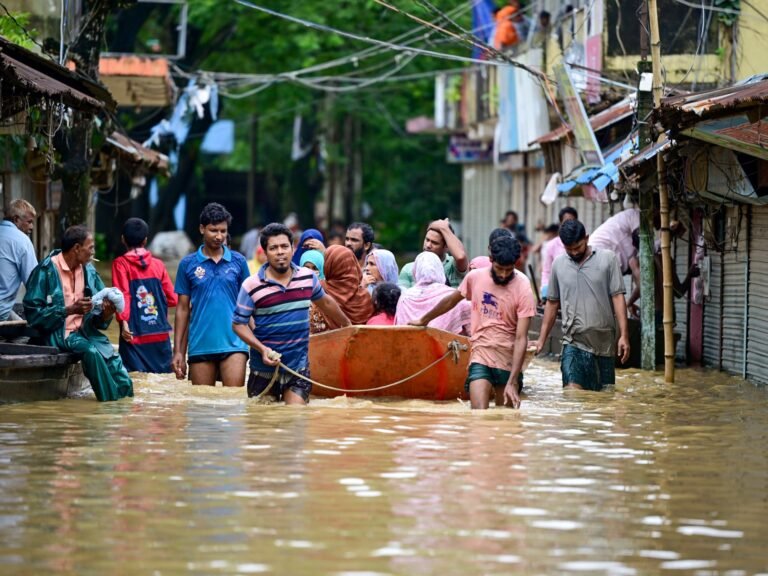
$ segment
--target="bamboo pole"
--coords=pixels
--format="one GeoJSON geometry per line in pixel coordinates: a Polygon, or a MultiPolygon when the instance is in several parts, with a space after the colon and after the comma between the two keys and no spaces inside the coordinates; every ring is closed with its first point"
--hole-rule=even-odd
{"type": "MultiPolygon", "coordinates": [[[[661,229],[662,272],[663,284],[663,313],[665,366],[664,373],[665,383],[674,383],[675,375],[675,364],[674,335],[672,265],[670,249],[669,212],[669,202],[666,173],[666,164],[660,151],[657,155],[657,164],[661,229]]],[[[661,103],[662,92],[661,77],[661,51],[658,19],[657,0],[649,0],[649,13],[651,40],[651,51],[653,70],[653,85],[654,107],[658,108],[661,103]]]]}

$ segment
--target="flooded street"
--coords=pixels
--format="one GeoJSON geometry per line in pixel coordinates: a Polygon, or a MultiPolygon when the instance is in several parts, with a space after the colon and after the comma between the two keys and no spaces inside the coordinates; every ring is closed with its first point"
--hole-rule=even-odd
{"type": "Polygon", "coordinates": [[[402,574],[712,573],[749,574],[768,572],[768,392],[719,373],[680,370],[677,384],[668,387],[635,371],[620,371],[615,389],[604,393],[562,392],[557,364],[537,360],[527,372],[528,393],[519,412],[506,409],[472,414],[462,403],[384,402],[344,399],[315,401],[305,410],[247,402],[244,389],[203,389],[156,376],[136,378],[136,399],[100,405],[92,398],[0,406],[0,572],[7,574],[100,574],[253,573],[350,575],[402,574]]]}

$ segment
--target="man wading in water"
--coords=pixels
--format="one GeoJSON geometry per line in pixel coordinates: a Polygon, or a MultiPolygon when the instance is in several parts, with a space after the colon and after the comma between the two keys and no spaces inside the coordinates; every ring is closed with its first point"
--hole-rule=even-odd
{"type": "Polygon", "coordinates": [[[418,320],[411,322],[412,325],[425,326],[432,320],[450,310],[465,298],[472,302],[471,323],[472,330],[470,363],[465,388],[469,391],[472,409],[488,409],[491,393],[495,392],[496,405],[501,406],[508,403],[514,408],[519,408],[521,386],[518,381],[518,376],[521,372],[527,346],[527,334],[530,320],[535,314],[535,300],[528,277],[515,271],[515,263],[520,258],[521,247],[517,240],[506,234],[494,240],[489,248],[492,266],[470,271],[457,290],[443,298],[433,309],[418,320]]]}
{"type": "MultiPolygon", "coordinates": [[[[247,389],[249,397],[257,396],[267,388],[279,363],[309,378],[309,316],[310,302],[314,303],[321,312],[343,327],[351,324],[335,301],[325,293],[316,274],[309,269],[292,264],[293,249],[290,230],[285,225],[274,223],[262,228],[260,242],[268,261],[242,284],[232,318],[232,328],[239,338],[251,348],[250,355],[251,374],[248,380],[247,389]],[[254,323],[252,331],[248,324],[252,317],[254,323]]],[[[311,382],[289,373],[282,371],[270,392],[278,400],[283,399],[286,404],[307,404],[311,390],[311,382]]]]}
{"type": "Polygon", "coordinates": [[[536,346],[537,354],[541,351],[555,322],[557,311],[562,309],[563,348],[561,360],[563,387],[599,391],[606,385],[615,383],[616,322],[619,326],[618,353],[622,362],[626,362],[630,352],[625,290],[618,259],[612,251],[588,246],[589,238],[582,223],[577,220],[568,220],[561,225],[559,235],[566,252],[554,261],[549,282],[547,301],[540,336],[536,346]]]}

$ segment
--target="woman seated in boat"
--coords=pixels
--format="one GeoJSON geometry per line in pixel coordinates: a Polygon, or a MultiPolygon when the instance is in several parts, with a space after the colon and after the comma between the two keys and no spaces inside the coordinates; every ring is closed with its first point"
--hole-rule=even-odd
{"type": "MultiPolygon", "coordinates": [[[[395,319],[396,325],[406,325],[415,320],[419,319],[432,309],[448,294],[455,291],[446,284],[446,278],[443,265],[438,256],[430,252],[422,252],[416,259],[413,266],[415,285],[403,292],[398,302],[395,319]]],[[[459,334],[469,335],[471,322],[471,302],[463,301],[450,311],[432,320],[428,326],[459,334]]]]}
{"type": "Polygon", "coordinates": [[[362,285],[372,295],[376,286],[381,283],[389,283],[398,284],[399,269],[394,256],[390,251],[382,249],[374,249],[366,258],[365,264],[363,271],[362,285]]]}
{"type": "MultiPolygon", "coordinates": [[[[366,289],[361,286],[362,272],[354,253],[344,246],[329,246],[325,252],[324,271],[325,279],[321,283],[326,293],[334,299],[352,324],[363,325],[370,319],[374,312],[372,301],[366,289]]],[[[325,316],[318,308],[313,305],[310,312],[310,333],[315,334],[340,328],[333,320],[325,316]]]]}
{"type": "Polygon", "coordinates": [[[375,312],[373,316],[368,320],[367,325],[394,325],[397,306],[401,293],[401,288],[395,283],[382,282],[377,284],[373,292],[372,298],[375,312]]]}
{"type": "Polygon", "coordinates": [[[312,249],[304,252],[301,257],[299,265],[307,268],[313,271],[321,281],[325,279],[324,270],[324,263],[325,259],[323,253],[317,250],[312,249]]]}

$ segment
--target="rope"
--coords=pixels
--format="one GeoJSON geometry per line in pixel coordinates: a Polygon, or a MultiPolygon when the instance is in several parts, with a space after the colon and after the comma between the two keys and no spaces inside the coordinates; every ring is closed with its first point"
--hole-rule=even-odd
{"type": "Polygon", "coordinates": [[[281,362],[275,367],[275,371],[267,388],[255,398],[258,399],[270,390],[277,379],[277,376],[281,367],[288,373],[307,381],[313,385],[333,391],[345,393],[353,392],[358,393],[372,392],[394,387],[402,384],[419,376],[438,364],[450,356],[453,356],[454,363],[458,363],[460,352],[468,350],[468,346],[460,344],[458,340],[454,340],[449,343],[448,348],[445,354],[424,368],[418,371],[412,375],[392,383],[372,388],[349,390],[335,387],[315,381],[293,370],[285,365],[281,362]]]}

